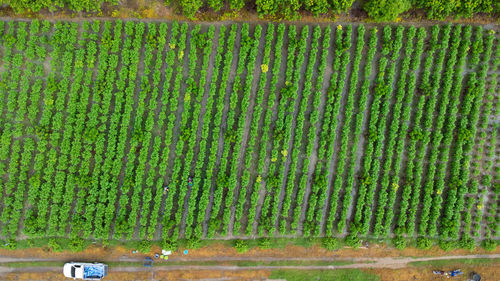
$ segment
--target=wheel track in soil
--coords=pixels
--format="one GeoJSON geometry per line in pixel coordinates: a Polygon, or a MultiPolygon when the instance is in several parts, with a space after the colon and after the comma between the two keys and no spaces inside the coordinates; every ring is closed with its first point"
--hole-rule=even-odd
{"type": "MultiPolygon", "coordinates": [[[[312,270],[356,269],[364,268],[368,269],[377,268],[383,268],[396,269],[408,267],[413,262],[422,262],[443,260],[464,259],[496,259],[500,258],[500,254],[491,254],[489,255],[468,255],[448,256],[417,258],[410,257],[398,258],[391,257],[379,258],[345,258],[341,259],[323,258],[308,259],[296,258],[285,259],[268,257],[254,258],[217,257],[192,259],[176,258],[168,259],[171,261],[177,261],[186,262],[190,261],[197,262],[211,262],[215,261],[222,262],[240,262],[244,261],[265,262],[309,261],[314,262],[320,261],[327,262],[336,262],[340,261],[353,262],[352,264],[342,265],[313,265],[307,266],[295,265],[285,266],[281,265],[275,266],[262,265],[252,266],[224,265],[186,265],[156,266],[152,268],[133,266],[122,266],[112,267],[112,271],[119,272],[163,271],[178,270],[225,270],[229,271],[246,270],[275,270],[279,269],[312,270]]],[[[15,272],[36,272],[61,271],[60,267],[51,266],[31,267],[10,267],[3,265],[0,268],[0,274],[5,274],[15,272]]],[[[67,262],[66,260],[60,259],[38,259],[20,258],[0,257],[0,263],[21,262],[52,262],[67,262]]],[[[108,260],[104,262],[143,262],[139,259],[121,259],[119,260],[108,260]]]]}

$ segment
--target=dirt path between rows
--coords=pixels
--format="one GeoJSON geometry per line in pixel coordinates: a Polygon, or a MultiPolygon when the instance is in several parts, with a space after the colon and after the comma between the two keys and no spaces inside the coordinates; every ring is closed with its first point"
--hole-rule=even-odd
{"type": "MultiPolygon", "coordinates": [[[[500,258],[500,254],[492,254],[488,255],[464,255],[435,257],[417,258],[408,257],[404,258],[356,258],[349,260],[356,263],[345,265],[301,265],[285,266],[281,265],[275,266],[264,265],[250,266],[226,265],[186,265],[156,266],[151,268],[132,266],[121,266],[113,267],[111,271],[118,272],[164,271],[169,270],[213,270],[226,271],[249,270],[262,270],[285,269],[308,270],[358,269],[365,268],[385,268],[396,269],[408,267],[410,262],[415,262],[439,260],[459,259],[500,258]]],[[[335,260],[326,258],[312,259],[293,259],[271,258],[247,258],[225,257],[212,257],[210,258],[205,258],[189,259],[189,261],[218,261],[222,262],[237,261],[254,261],[258,262],[279,261],[294,261],[298,260],[303,261],[333,261],[335,260]]],[[[16,267],[0,266],[0,274],[19,271],[26,272],[34,272],[61,271],[60,267],[51,266],[37,267],[16,267]]],[[[11,262],[53,261],[63,261],[60,259],[39,259],[0,257],[0,262],[4,263],[11,262]]],[[[182,261],[182,258],[173,258],[170,260],[178,261],[182,261]]],[[[139,260],[130,260],[134,262],[139,260]]]]}

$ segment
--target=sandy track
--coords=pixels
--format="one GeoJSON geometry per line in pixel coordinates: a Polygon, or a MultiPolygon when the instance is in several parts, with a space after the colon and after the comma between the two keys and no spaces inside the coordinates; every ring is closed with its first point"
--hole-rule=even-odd
{"type": "MultiPolygon", "coordinates": [[[[188,259],[182,258],[171,258],[170,261],[194,261],[198,262],[215,261],[223,262],[240,261],[268,262],[277,261],[287,262],[288,261],[328,261],[335,262],[342,261],[353,262],[352,264],[344,265],[300,265],[286,266],[282,265],[274,266],[263,265],[253,266],[223,265],[186,265],[156,266],[151,268],[132,266],[122,266],[112,267],[111,271],[118,272],[162,271],[169,270],[228,270],[232,271],[239,270],[261,270],[284,269],[313,270],[354,269],[352,268],[386,268],[395,269],[407,267],[410,262],[459,259],[500,258],[500,254],[490,254],[488,255],[463,255],[432,257],[418,258],[407,257],[403,258],[395,258],[391,257],[383,258],[344,258],[340,259],[324,258],[292,258],[286,259],[270,257],[251,258],[229,257],[193,258],[188,259]]],[[[61,271],[60,267],[49,266],[41,267],[16,267],[0,266],[0,273],[19,272],[30,272],[61,271]]],[[[54,258],[50,259],[35,258],[37,259],[25,258],[15,258],[3,256],[0,259],[0,263],[17,262],[54,261],[59,261],[63,262],[66,260],[54,258]]],[[[118,262],[118,261],[141,262],[138,259],[118,260],[108,260],[118,262]]]]}

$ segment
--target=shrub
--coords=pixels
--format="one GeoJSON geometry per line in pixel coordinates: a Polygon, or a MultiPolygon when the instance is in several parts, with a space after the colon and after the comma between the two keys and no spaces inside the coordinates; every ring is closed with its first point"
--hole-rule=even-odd
{"type": "Polygon", "coordinates": [[[262,238],[258,240],[258,246],[263,249],[267,249],[272,248],[272,243],[270,238],[264,237],[266,238],[262,238]]]}
{"type": "Polygon", "coordinates": [[[497,246],[497,242],[493,240],[489,239],[485,239],[487,240],[483,240],[482,245],[482,247],[486,250],[491,251],[495,250],[497,246]]]}
{"type": "Polygon", "coordinates": [[[394,238],[393,237],[392,243],[393,241],[393,244],[396,248],[401,250],[405,248],[407,243],[403,236],[398,236],[394,238]]]}
{"type": "Polygon", "coordinates": [[[345,238],[345,242],[347,246],[351,247],[356,249],[361,246],[361,241],[357,235],[355,234],[350,234],[345,238]]]}
{"type": "Polygon", "coordinates": [[[326,249],[331,251],[339,249],[341,247],[339,239],[330,237],[326,238],[324,238],[322,242],[322,246],[326,249]]]}
{"type": "Polygon", "coordinates": [[[54,252],[61,252],[63,250],[62,247],[55,238],[51,238],[50,240],[49,238],[48,244],[47,246],[54,252]]]}
{"type": "Polygon", "coordinates": [[[244,253],[248,251],[249,250],[249,246],[247,241],[243,240],[236,240],[234,246],[237,252],[240,253],[244,253]]]}
{"type": "Polygon", "coordinates": [[[369,16],[377,21],[392,21],[396,20],[399,15],[400,14],[408,10],[411,6],[409,0],[372,0],[365,3],[364,9],[368,14],[369,16]]]}
{"type": "Polygon", "coordinates": [[[422,249],[430,249],[432,246],[432,241],[428,238],[422,237],[418,237],[417,240],[417,248],[422,249]]]}
{"type": "Polygon", "coordinates": [[[459,242],[459,247],[463,249],[466,249],[472,251],[476,248],[476,245],[474,239],[471,238],[471,237],[464,235],[459,242]]]}
{"type": "Polygon", "coordinates": [[[169,240],[164,240],[161,245],[162,249],[175,251],[178,247],[177,241],[169,240]]]}
{"type": "Polygon", "coordinates": [[[87,244],[85,240],[81,238],[78,237],[71,240],[68,245],[69,249],[74,252],[80,252],[84,250],[87,246],[87,244]]]}
{"type": "Polygon", "coordinates": [[[149,253],[151,251],[152,243],[151,241],[147,240],[143,240],[139,243],[138,247],[138,251],[142,253],[149,253]]]}
{"type": "Polygon", "coordinates": [[[187,248],[193,249],[197,249],[201,247],[201,240],[197,238],[193,237],[194,238],[189,239],[186,244],[187,248]]]}
{"type": "Polygon", "coordinates": [[[440,240],[439,243],[440,248],[446,251],[450,251],[456,249],[457,247],[458,246],[456,241],[440,240]]]}
{"type": "Polygon", "coordinates": [[[13,240],[15,239],[11,239],[7,241],[0,241],[1,245],[1,247],[9,250],[13,250],[17,248],[17,241],[13,240]]]}

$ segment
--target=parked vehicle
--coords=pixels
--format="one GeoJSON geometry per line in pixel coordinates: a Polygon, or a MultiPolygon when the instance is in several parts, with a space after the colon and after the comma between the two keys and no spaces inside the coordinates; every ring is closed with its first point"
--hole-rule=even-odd
{"type": "Polygon", "coordinates": [[[63,271],[65,277],[82,280],[100,280],[105,277],[108,273],[108,267],[106,264],[98,263],[73,262],[64,264],[63,271]]]}

